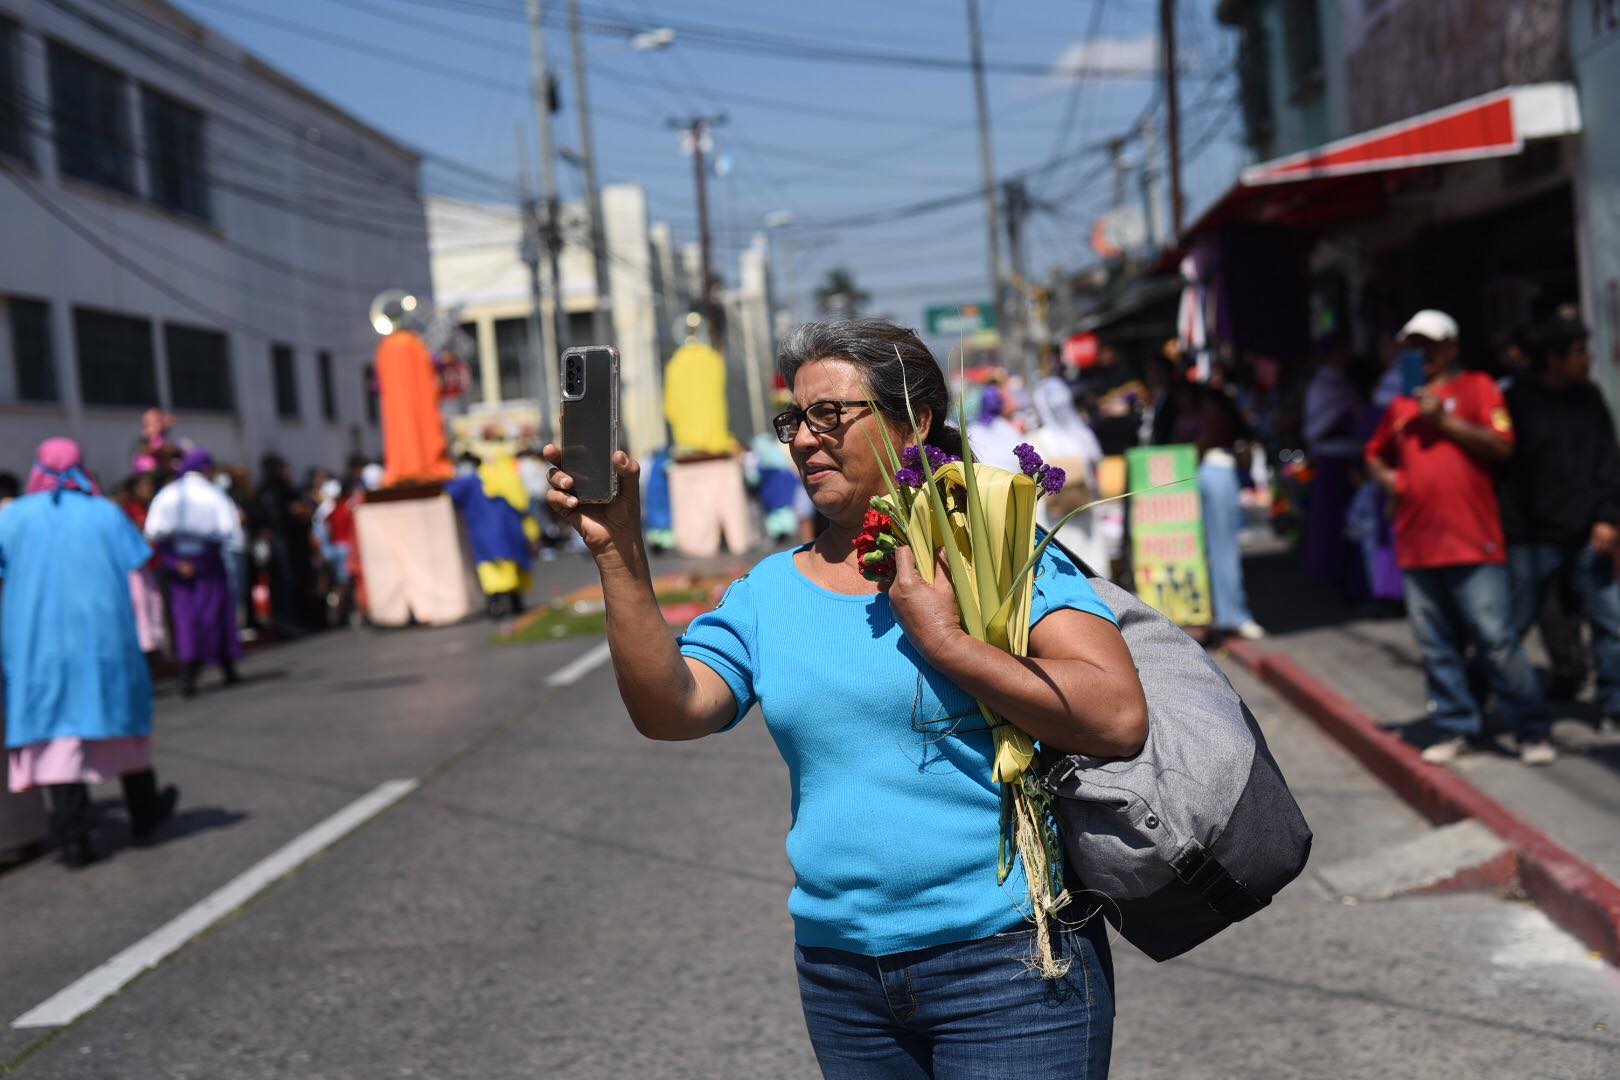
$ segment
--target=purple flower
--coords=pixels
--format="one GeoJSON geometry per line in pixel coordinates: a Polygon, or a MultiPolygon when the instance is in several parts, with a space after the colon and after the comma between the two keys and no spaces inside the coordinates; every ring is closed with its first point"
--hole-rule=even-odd
{"type": "MultiPolygon", "coordinates": [[[[901,455],[901,461],[904,469],[913,471],[921,477],[923,471],[922,454],[926,452],[928,464],[931,470],[936,470],[951,462],[961,460],[959,457],[948,455],[938,447],[930,445],[923,448],[913,445],[905,448],[901,455]]],[[[921,478],[912,486],[921,486],[921,478]]]]}
{"type": "Polygon", "coordinates": [[[1044,466],[1041,471],[1039,482],[1044,492],[1049,495],[1055,494],[1063,488],[1066,482],[1066,471],[1060,467],[1054,466],[1044,466]]]}
{"type": "Polygon", "coordinates": [[[1028,476],[1035,477],[1044,466],[1043,460],[1037,451],[1029,443],[1021,443],[1014,447],[1013,451],[1018,461],[1021,471],[1028,476]]]}
{"type": "Polygon", "coordinates": [[[912,468],[903,468],[894,473],[894,480],[899,485],[911,488],[920,488],[924,482],[923,474],[912,468]]]}

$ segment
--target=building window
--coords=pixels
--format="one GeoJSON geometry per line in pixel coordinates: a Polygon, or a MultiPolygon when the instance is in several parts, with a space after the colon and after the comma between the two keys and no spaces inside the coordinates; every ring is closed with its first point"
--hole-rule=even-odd
{"type": "Polygon", "coordinates": [[[50,309],[46,302],[13,297],[6,301],[14,370],[16,398],[21,401],[38,402],[53,402],[59,400],[50,327],[50,309]]]}
{"type": "Polygon", "coordinates": [[[158,404],[153,353],[152,324],[147,320],[76,307],[73,312],[77,363],[83,403],[91,405],[150,407],[158,404]]]}
{"type": "Polygon", "coordinates": [[[165,324],[164,334],[172,404],[175,408],[230,412],[235,409],[227,336],[221,332],[165,324]]]}
{"type": "Polygon", "coordinates": [[[30,160],[28,129],[23,108],[23,91],[19,27],[13,22],[0,17],[0,154],[26,161],[30,160]]]}
{"type": "Polygon", "coordinates": [[[329,351],[322,350],[317,353],[317,365],[322,417],[327,421],[337,421],[337,409],[333,376],[332,356],[329,351]]]}
{"type": "Polygon", "coordinates": [[[204,118],[202,113],[150,89],[143,89],[142,96],[148,187],[152,201],[167,209],[204,220],[210,217],[209,196],[204,167],[204,118]]]}
{"type": "Polygon", "coordinates": [[[532,396],[531,385],[528,370],[530,355],[526,317],[495,320],[493,328],[496,348],[501,400],[516,400],[532,396]]]}
{"type": "Polygon", "coordinates": [[[1288,63],[1290,100],[1297,102],[1312,98],[1321,93],[1324,79],[1324,63],[1317,0],[1283,0],[1282,9],[1288,63]]]}
{"type": "Polygon", "coordinates": [[[1270,70],[1270,42],[1265,28],[1253,14],[1241,28],[1238,60],[1241,86],[1241,101],[1247,142],[1251,148],[1266,157],[1274,131],[1274,119],[1270,70]]]}
{"type": "Polygon", "coordinates": [[[363,370],[363,388],[367,421],[373,426],[377,426],[379,419],[379,405],[378,388],[375,368],[374,364],[367,364],[363,370]]]}
{"type": "Polygon", "coordinates": [[[119,73],[61,44],[50,42],[48,48],[53,127],[59,167],[61,174],[124,192],[134,191],[131,165],[132,151],[124,81],[119,73]]]}
{"type": "Polygon", "coordinates": [[[278,418],[297,421],[300,415],[295,354],[292,346],[284,344],[272,344],[271,354],[275,408],[278,418]]]}

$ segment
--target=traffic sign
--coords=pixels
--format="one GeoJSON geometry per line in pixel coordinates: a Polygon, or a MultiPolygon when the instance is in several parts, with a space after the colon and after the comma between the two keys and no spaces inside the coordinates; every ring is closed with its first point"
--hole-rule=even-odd
{"type": "Polygon", "coordinates": [[[971,336],[996,327],[997,321],[993,304],[986,302],[978,303],[971,302],[959,304],[931,306],[925,309],[925,324],[929,334],[939,336],[971,336]]]}
{"type": "Polygon", "coordinates": [[[1085,370],[1095,365],[1100,353],[1100,341],[1096,334],[1088,332],[1073,335],[1066,340],[1063,351],[1063,362],[1070,367],[1085,370]]]}

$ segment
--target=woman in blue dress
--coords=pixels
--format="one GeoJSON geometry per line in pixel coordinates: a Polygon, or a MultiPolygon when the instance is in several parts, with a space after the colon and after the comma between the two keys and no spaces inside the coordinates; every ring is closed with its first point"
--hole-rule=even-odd
{"type": "Polygon", "coordinates": [[[159,792],[150,761],[152,690],[146,658],[141,652],[128,583],[129,573],[150,561],[153,551],[121,508],[101,496],[73,440],[58,437],[42,443],[24,495],[0,512],[0,659],[5,673],[9,790],[45,789],[53,834],[64,862],[76,868],[94,861],[93,820],[88,784],[121,779],[133,837],[143,840],[173,813],[179,793],[172,785],[159,792]]]}
{"type": "Polygon", "coordinates": [[[1103,1077],[1108,1069],[1113,1017],[1112,972],[1102,918],[1082,903],[1064,910],[1067,975],[1045,981],[1027,966],[1033,946],[1022,869],[997,883],[1000,794],[992,779],[993,741],[973,702],[983,700],[1052,750],[1104,757],[1134,756],[1146,739],[1147,709],[1131,658],[1109,611],[1075,566],[1054,552],[1043,559],[1036,579],[1029,658],[1016,658],[965,634],[946,574],[924,583],[907,548],[899,551],[895,581],[884,591],[860,574],[854,544],[872,497],[885,490],[877,453],[882,423],[899,446],[912,443],[905,386],[927,445],[956,454],[961,438],[945,421],[949,395],[940,367],[915,333],[875,319],[801,326],[784,341],[779,362],[794,403],[774,423],[817,510],[830,523],[812,543],[768,557],[732,586],[721,605],[676,640],[659,613],[643,545],[635,461],[617,454],[622,494],[606,506],[581,506],[565,471],[554,474],[550,505],[578,529],[597,562],[606,601],[607,631],[621,694],[636,728],[652,739],[695,739],[731,729],[757,704],[789,768],[794,819],[786,844],[796,881],[789,900],[803,1009],[814,1050],[827,1077],[1103,1077]]]}

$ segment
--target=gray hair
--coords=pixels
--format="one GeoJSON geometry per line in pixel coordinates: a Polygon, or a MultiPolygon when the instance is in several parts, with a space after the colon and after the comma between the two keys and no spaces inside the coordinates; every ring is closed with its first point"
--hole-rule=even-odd
{"type": "Polygon", "coordinates": [[[778,369],[791,389],[798,370],[810,362],[827,359],[841,359],[853,363],[864,372],[873,401],[882,417],[908,430],[907,389],[912,410],[928,409],[932,417],[923,441],[953,455],[961,455],[961,434],[948,423],[950,396],[944,373],[933,355],[915,331],[879,318],[804,323],[788,333],[779,346],[778,369]]]}

